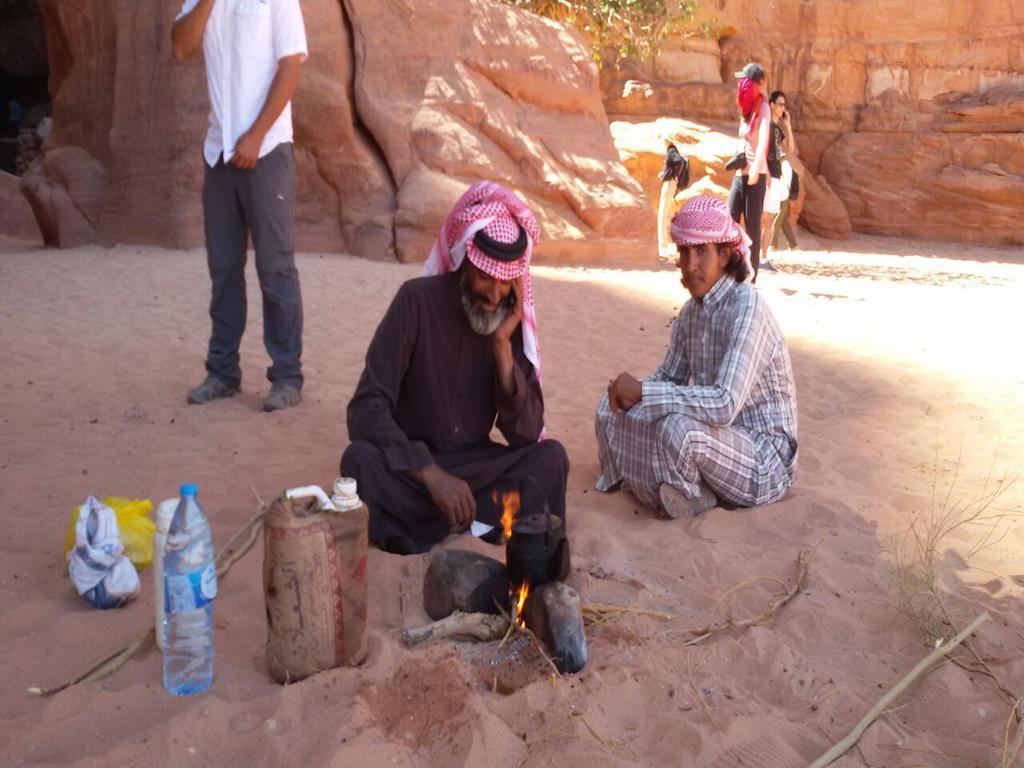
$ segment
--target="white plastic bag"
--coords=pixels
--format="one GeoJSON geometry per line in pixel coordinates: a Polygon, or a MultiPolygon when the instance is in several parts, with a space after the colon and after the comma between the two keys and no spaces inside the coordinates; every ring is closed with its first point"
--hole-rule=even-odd
{"type": "Polygon", "coordinates": [[[137,597],[142,589],[135,566],[124,554],[124,547],[120,540],[116,514],[114,510],[89,496],[82,508],[75,526],[75,546],[68,554],[69,574],[78,593],[94,606],[105,609],[118,607],[137,597]]]}

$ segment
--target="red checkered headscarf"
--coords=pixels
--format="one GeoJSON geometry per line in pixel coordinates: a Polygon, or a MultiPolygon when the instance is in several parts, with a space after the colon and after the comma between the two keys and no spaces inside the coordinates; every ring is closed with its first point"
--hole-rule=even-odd
{"type": "Polygon", "coordinates": [[[519,299],[522,303],[523,316],[522,321],[524,352],[540,378],[540,363],[536,315],[530,278],[529,265],[533,248],[540,236],[539,226],[532,212],[516,194],[493,182],[480,181],[473,184],[455,204],[445,220],[424,267],[424,276],[439,275],[457,271],[466,257],[477,268],[496,279],[506,281],[522,277],[523,295],[519,299]],[[482,251],[475,242],[474,236],[481,231],[498,244],[513,245],[525,231],[526,245],[522,256],[512,262],[493,258],[482,251]]]}
{"type": "Polygon", "coordinates": [[[750,253],[751,240],[741,227],[731,217],[726,203],[717,197],[705,194],[691,199],[676,213],[671,222],[670,229],[671,239],[678,245],[690,245],[728,243],[734,244],[740,252],[748,269],[748,282],[753,276],[750,253]]]}

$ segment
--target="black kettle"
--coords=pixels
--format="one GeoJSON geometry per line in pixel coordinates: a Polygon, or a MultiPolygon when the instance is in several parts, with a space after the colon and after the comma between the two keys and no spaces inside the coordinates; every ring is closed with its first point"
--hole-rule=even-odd
{"type": "Polygon", "coordinates": [[[553,581],[563,581],[570,573],[570,551],[563,521],[550,513],[546,505],[543,512],[517,517],[512,524],[511,535],[506,543],[506,563],[510,585],[518,585],[525,582],[534,587],[553,581]]]}

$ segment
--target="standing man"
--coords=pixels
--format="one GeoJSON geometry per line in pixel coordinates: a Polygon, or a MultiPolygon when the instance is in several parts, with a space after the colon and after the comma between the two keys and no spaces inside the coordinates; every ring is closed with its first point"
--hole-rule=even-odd
{"type": "Polygon", "coordinates": [[[245,267],[248,235],[252,236],[257,272],[263,297],[264,343],[273,363],[266,373],[273,386],[262,405],[267,412],[292,407],[301,400],[302,305],[298,274],[295,266],[293,227],[294,170],[290,100],[298,82],[300,67],[308,52],[299,0],[186,0],[172,27],[173,56],[178,62],[187,59],[203,46],[211,108],[204,148],[205,161],[203,191],[204,228],[212,290],[210,309],[212,329],[206,363],[207,379],[188,393],[188,403],[201,404],[238,393],[241,381],[239,347],[246,323],[245,267]]]}
{"type": "Polygon", "coordinates": [[[691,297],[675,320],[665,361],[650,377],[640,380],[625,372],[612,380],[596,412],[596,433],[601,470],[596,489],[605,492],[627,487],[641,503],[672,519],[692,517],[714,507],[721,500],[743,508],[771,503],[781,498],[793,482],[797,456],[796,396],[787,344],[765,300],[746,279],[750,266],[750,240],[732,219],[725,203],[708,194],[690,200],[672,219],[671,235],[678,248],[682,282],[691,297]]]}

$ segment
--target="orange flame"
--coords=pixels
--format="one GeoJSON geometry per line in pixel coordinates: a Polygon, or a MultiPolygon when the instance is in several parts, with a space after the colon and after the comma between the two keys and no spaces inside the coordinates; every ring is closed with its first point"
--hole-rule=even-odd
{"type": "Polygon", "coordinates": [[[518,514],[520,509],[520,493],[514,490],[506,492],[502,496],[503,513],[500,521],[504,534],[504,538],[506,541],[511,537],[513,521],[518,514]]]}
{"type": "Polygon", "coordinates": [[[515,608],[515,622],[518,627],[525,629],[526,625],[522,613],[526,602],[530,592],[529,583],[524,581],[518,589],[515,608]]]}

